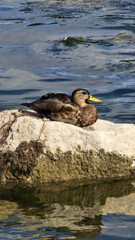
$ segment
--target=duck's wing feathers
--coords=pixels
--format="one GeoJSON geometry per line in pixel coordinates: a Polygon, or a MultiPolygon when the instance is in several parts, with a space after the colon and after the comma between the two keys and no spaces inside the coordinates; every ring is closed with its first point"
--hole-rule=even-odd
{"type": "Polygon", "coordinates": [[[38,100],[31,103],[26,103],[22,104],[24,105],[39,113],[41,113],[47,117],[48,118],[52,120],[65,122],[67,123],[76,124],[76,122],[78,117],[79,111],[79,107],[71,102],[67,103],[64,103],[57,98],[49,98],[44,100],[42,99],[38,100]]]}
{"type": "Polygon", "coordinates": [[[53,109],[54,111],[47,115],[45,116],[52,120],[57,121],[73,124],[73,125],[76,124],[78,117],[80,111],[78,106],[76,106],[73,104],[62,104],[62,103],[60,104],[55,102],[56,106],[56,107],[57,108],[53,109]]]}
{"type": "Polygon", "coordinates": [[[53,99],[58,100],[64,103],[71,103],[71,96],[67,94],[59,93],[50,93],[43,95],[40,99],[40,100],[44,100],[53,99]]]}
{"type": "Polygon", "coordinates": [[[79,107],[72,102],[71,97],[71,96],[66,94],[60,93],[49,93],[45,95],[43,95],[40,99],[40,100],[32,102],[33,103],[25,103],[21,104],[24,105],[39,113],[41,113],[51,120],[60,121],[72,124],[76,124],[79,112],[79,107]]]}
{"type": "Polygon", "coordinates": [[[62,102],[57,99],[53,98],[49,98],[45,100],[41,100],[35,101],[30,104],[30,108],[31,108],[36,111],[38,112],[40,111],[41,113],[41,110],[44,114],[46,112],[53,113],[61,111],[62,107],[66,106],[64,107],[67,108],[67,106],[71,106],[69,105],[73,106],[71,104],[67,104],[66,102],[66,104],[62,102]]]}

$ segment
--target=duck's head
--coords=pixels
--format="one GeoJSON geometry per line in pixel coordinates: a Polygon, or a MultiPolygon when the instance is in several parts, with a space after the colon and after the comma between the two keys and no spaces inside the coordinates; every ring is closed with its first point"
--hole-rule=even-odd
{"type": "Polygon", "coordinates": [[[98,99],[93,97],[86,89],[77,89],[73,91],[72,96],[72,101],[79,106],[82,107],[87,106],[85,105],[89,103],[89,101],[102,102],[102,101],[98,99]]]}

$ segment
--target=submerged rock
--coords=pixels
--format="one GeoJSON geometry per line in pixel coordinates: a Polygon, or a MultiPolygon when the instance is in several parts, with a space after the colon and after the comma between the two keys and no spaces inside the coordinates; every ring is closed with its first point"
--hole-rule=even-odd
{"type": "Polygon", "coordinates": [[[4,111],[0,113],[0,169],[1,181],[20,181],[30,183],[41,182],[64,181],[76,179],[78,180],[91,179],[114,179],[131,177],[135,177],[135,124],[114,124],[114,123],[102,120],[98,120],[94,125],[88,127],[82,128],[59,122],[50,121],[45,118],[32,111],[21,112],[16,110],[4,111]]]}

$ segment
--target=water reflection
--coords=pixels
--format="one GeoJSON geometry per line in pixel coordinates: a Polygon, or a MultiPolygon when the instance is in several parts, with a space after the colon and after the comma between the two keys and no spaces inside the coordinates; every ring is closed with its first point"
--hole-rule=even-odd
{"type": "Polygon", "coordinates": [[[121,227],[125,224],[126,231],[130,232],[131,239],[135,233],[133,225],[134,225],[135,215],[135,186],[133,181],[118,181],[114,183],[105,183],[75,186],[74,182],[69,184],[65,183],[61,184],[55,184],[43,186],[38,186],[32,189],[16,187],[9,187],[4,190],[1,185],[0,196],[0,238],[4,232],[4,234],[9,240],[9,235],[18,237],[17,239],[24,237],[27,239],[32,239],[29,237],[36,237],[34,239],[90,239],[95,236],[105,237],[104,240],[110,232],[112,228],[116,229],[112,231],[118,236],[122,236],[121,227]],[[130,231],[127,230],[130,224],[130,231]],[[125,215],[130,215],[126,217],[125,215]]]}

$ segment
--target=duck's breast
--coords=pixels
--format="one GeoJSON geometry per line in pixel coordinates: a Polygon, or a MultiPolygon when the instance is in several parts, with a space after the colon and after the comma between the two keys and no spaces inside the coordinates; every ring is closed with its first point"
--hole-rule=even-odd
{"type": "Polygon", "coordinates": [[[95,107],[94,106],[89,104],[90,105],[88,105],[85,107],[81,109],[80,110],[80,114],[78,115],[78,119],[76,125],[79,126],[84,127],[82,126],[87,126],[91,125],[95,123],[98,117],[98,113],[95,107]]]}

